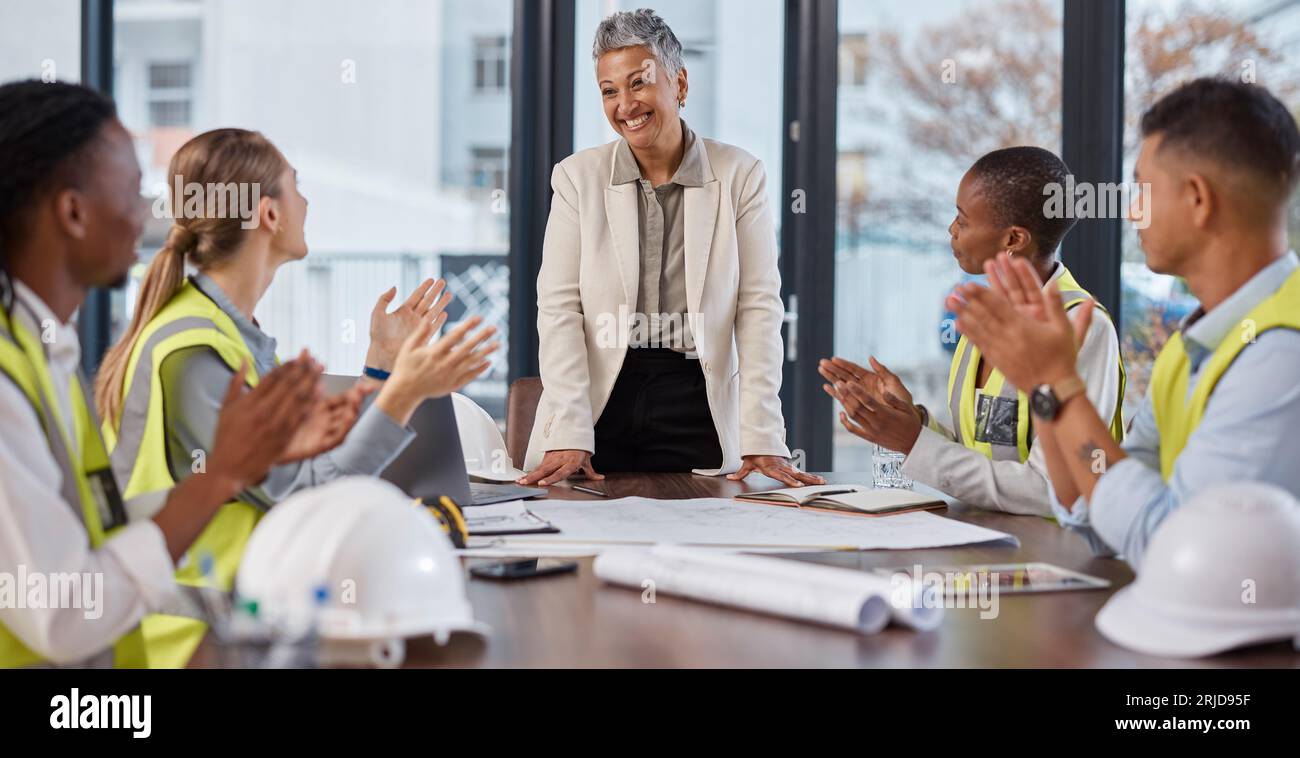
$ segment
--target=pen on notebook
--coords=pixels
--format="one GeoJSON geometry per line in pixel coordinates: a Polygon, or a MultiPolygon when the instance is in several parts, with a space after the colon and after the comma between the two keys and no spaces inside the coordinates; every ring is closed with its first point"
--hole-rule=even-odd
{"type": "Polygon", "coordinates": [[[570,485],[571,489],[577,491],[602,497],[609,497],[609,495],[605,492],[575,484],[574,485],[570,485]]]}

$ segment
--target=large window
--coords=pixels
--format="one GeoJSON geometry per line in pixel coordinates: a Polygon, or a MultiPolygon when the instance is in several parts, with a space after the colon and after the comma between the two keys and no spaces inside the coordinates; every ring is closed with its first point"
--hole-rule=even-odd
{"type": "MultiPolygon", "coordinates": [[[[306,227],[312,256],[280,271],[257,316],[285,353],[309,346],[335,372],[358,372],[363,359],[368,314],[377,294],[393,284],[407,291],[425,276],[445,276],[457,295],[451,318],[480,313],[508,336],[510,211],[507,192],[510,148],[512,40],[518,32],[540,41],[547,25],[515,31],[512,0],[276,0],[115,0],[113,79],[121,117],[135,136],[150,199],[162,193],[168,161],[183,141],[214,126],[241,126],[264,131],[295,164],[311,206],[306,227]]],[[[964,277],[952,259],[947,230],[959,177],[979,155],[1001,146],[1032,143],[1060,152],[1063,0],[939,0],[907,4],[843,0],[838,3],[838,141],[813,152],[836,151],[835,248],[799,250],[801,256],[835,256],[834,352],[861,361],[873,354],[901,373],[919,402],[942,409],[953,342],[942,299],[964,277]]],[[[1136,123],[1142,109],[1182,80],[1211,72],[1257,80],[1300,111],[1300,0],[1126,0],[1124,174],[1129,176],[1137,146],[1136,123]]],[[[764,160],[774,218],[797,211],[782,194],[786,12],[799,6],[777,0],[663,0],[655,6],[682,41],[692,89],[683,117],[699,135],[739,146],[764,160]]],[[[1132,228],[1123,225],[1121,335],[1130,380],[1125,409],[1130,418],[1145,393],[1152,357],[1194,303],[1182,282],[1149,272],[1132,228]]],[[[5,0],[0,11],[0,81],[31,77],[71,81],[80,78],[81,0],[5,0]]],[[[644,5],[638,0],[575,0],[574,150],[616,139],[604,116],[590,55],[594,28],[607,14],[644,5]]],[[[503,414],[507,356],[504,349],[470,393],[498,417],[503,414]]],[[[835,425],[835,469],[867,470],[869,449],[835,425]]],[[[169,220],[151,219],[141,246],[145,261],[163,242],[169,220]]],[[[1084,111],[1079,128],[1092,139],[1112,138],[1097,114],[1084,111]]],[[[119,330],[136,292],[114,293],[113,326],[119,330]]],[[[1292,247],[1300,247],[1299,199],[1291,213],[1292,247]]],[[[514,190],[526,198],[546,191],[545,178],[514,190]]],[[[538,124],[553,116],[544,102],[537,112],[519,115],[538,124]]],[[[1075,14],[1084,34],[1102,34],[1075,14]]]]}
{"type": "Polygon", "coordinates": [[[0,13],[0,83],[21,79],[75,82],[80,80],[81,21],[80,0],[5,0],[0,13]]]}
{"type": "MultiPolygon", "coordinates": [[[[779,224],[781,216],[781,162],[783,103],[784,4],[778,0],[663,0],[652,5],[681,42],[691,90],[682,117],[697,135],[735,145],[762,159],[766,170],[769,197],[775,221],[779,224]]],[[[601,20],[615,11],[635,9],[647,5],[641,0],[578,0],[576,10],[574,124],[574,151],[618,139],[605,117],[591,55],[595,29],[601,20]]]]}
{"type": "MultiPolygon", "coordinates": [[[[1012,145],[1039,145],[1060,154],[1062,11],[1060,0],[940,0],[906,4],[842,1],[839,6],[840,47],[834,345],[836,354],[864,363],[872,354],[899,374],[918,401],[945,417],[947,376],[954,343],[942,300],[965,277],[953,259],[948,233],[958,183],[965,170],[985,152],[1012,145]]],[[[870,472],[870,448],[835,422],[834,469],[870,472]]]]}
{"type": "MultiPolygon", "coordinates": [[[[1126,106],[1124,143],[1126,176],[1130,178],[1140,141],[1138,122],[1143,111],[1177,84],[1202,75],[1225,75],[1266,86],[1300,115],[1300,2],[1248,0],[1127,0],[1127,42],[1125,61],[1126,106]]],[[[1133,416],[1146,392],[1154,357],[1182,319],[1198,306],[1181,279],[1152,273],[1147,267],[1135,230],[1127,224],[1123,235],[1122,292],[1122,345],[1129,379],[1126,401],[1127,416],[1133,416]]],[[[1289,229],[1292,249],[1300,248],[1300,199],[1292,199],[1289,229]]]]}
{"type": "MultiPolygon", "coordinates": [[[[175,150],[195,133],[230,125],[263,131],[299,170],[302,191],[310,202],[306,231],[311,256],[281,269],[256,313],[263,328],[278,340],[282,356],[307,346],[335,373],[359,373],[364,360],[369,314],[379,294],[395,284],[403,297],[425,277],[445,276],[456,298],[449,313],[452,323],[474,313],[499,327],[505,345],[508,308],[508,208],[505,181],[510,132],[510,100],[507,75],[512,5],[510,0],[386,0],[381,6],[344,0],[117,0],[115,7],[115,94],[124,121],[135,136],[150,199],[165,191],[167,165],[175,150]]],[[[499,418],[503,416],[507,356],[504,348],[494,356],[492,369],[466,391],[499,418]]],[[[162,245],[170,220],[151,219],[141,246],[145,260],[162,245]]],[[[113,316],[119,329],[135,295],[129,287],[113,316]]]]}

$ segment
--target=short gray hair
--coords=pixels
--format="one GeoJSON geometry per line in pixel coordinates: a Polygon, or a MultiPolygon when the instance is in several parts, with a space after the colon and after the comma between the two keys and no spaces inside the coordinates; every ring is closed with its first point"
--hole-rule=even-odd
{"type": "Polygon", "coordinates": [[[635,10],[615,12],[600,23],[596,30],[592,53],[593,62],[597,62],[605,53],[634,46],[647,46],[668,74],[675,77],[684,65],[681,43],[666,22],[652,9],[643,8],[635,10]]]}

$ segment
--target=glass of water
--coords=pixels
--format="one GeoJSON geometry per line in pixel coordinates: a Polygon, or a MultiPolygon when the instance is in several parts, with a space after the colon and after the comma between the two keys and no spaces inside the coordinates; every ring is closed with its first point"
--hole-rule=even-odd
{"type": "Polygon", "coordinates": [[[895,451],[876,445],[872,455],[873,467],[873,486],[877,488],[895,488],[910,489],[913,485],[912,480],[901,470],[906,457],[903,453],[895,451]]]}

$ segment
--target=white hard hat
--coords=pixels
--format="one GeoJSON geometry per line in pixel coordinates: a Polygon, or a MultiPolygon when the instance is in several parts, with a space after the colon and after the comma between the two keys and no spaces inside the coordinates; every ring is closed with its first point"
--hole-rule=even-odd
{"type": "Polygon", "coordinates": [[[514,482],[526,474],[515,467],[507,451],[506,443],[495,421],[488,412],[471,399],[459,393],[452,393],[454,411],[467,471],[470,476],[497,482],[514,482]]]}
{"type": "Polygon", "coordinates": [[[1113,642],[1142,653],[1174,657],[1196,657],[1210,655],[1241,646],[1279,639],[1300,639],[1300,501],[1275,485],[1246,483],[1213,487],[1168,515],[1152,537],[1134,582],[1114,595],[1096,616],[1097,629],[1113,642]]]}
{"type": "Polygon", "coordinates": [[[257,602],[260,616],[272,625],[300,629],[314,624],[321,639],[369,643],[385,659],[373,661],[386,666],[400,664],[406,637],[430,635],[444,645],[454,630],[486,633],[487,627],[475,622],[464,590],[464,575],[449,540],[434,517],[391,483],[370,477],[348,477],[292,495],[271,510],[252,533],[238,571],[236,589],[241,599],[257,602]]]}

